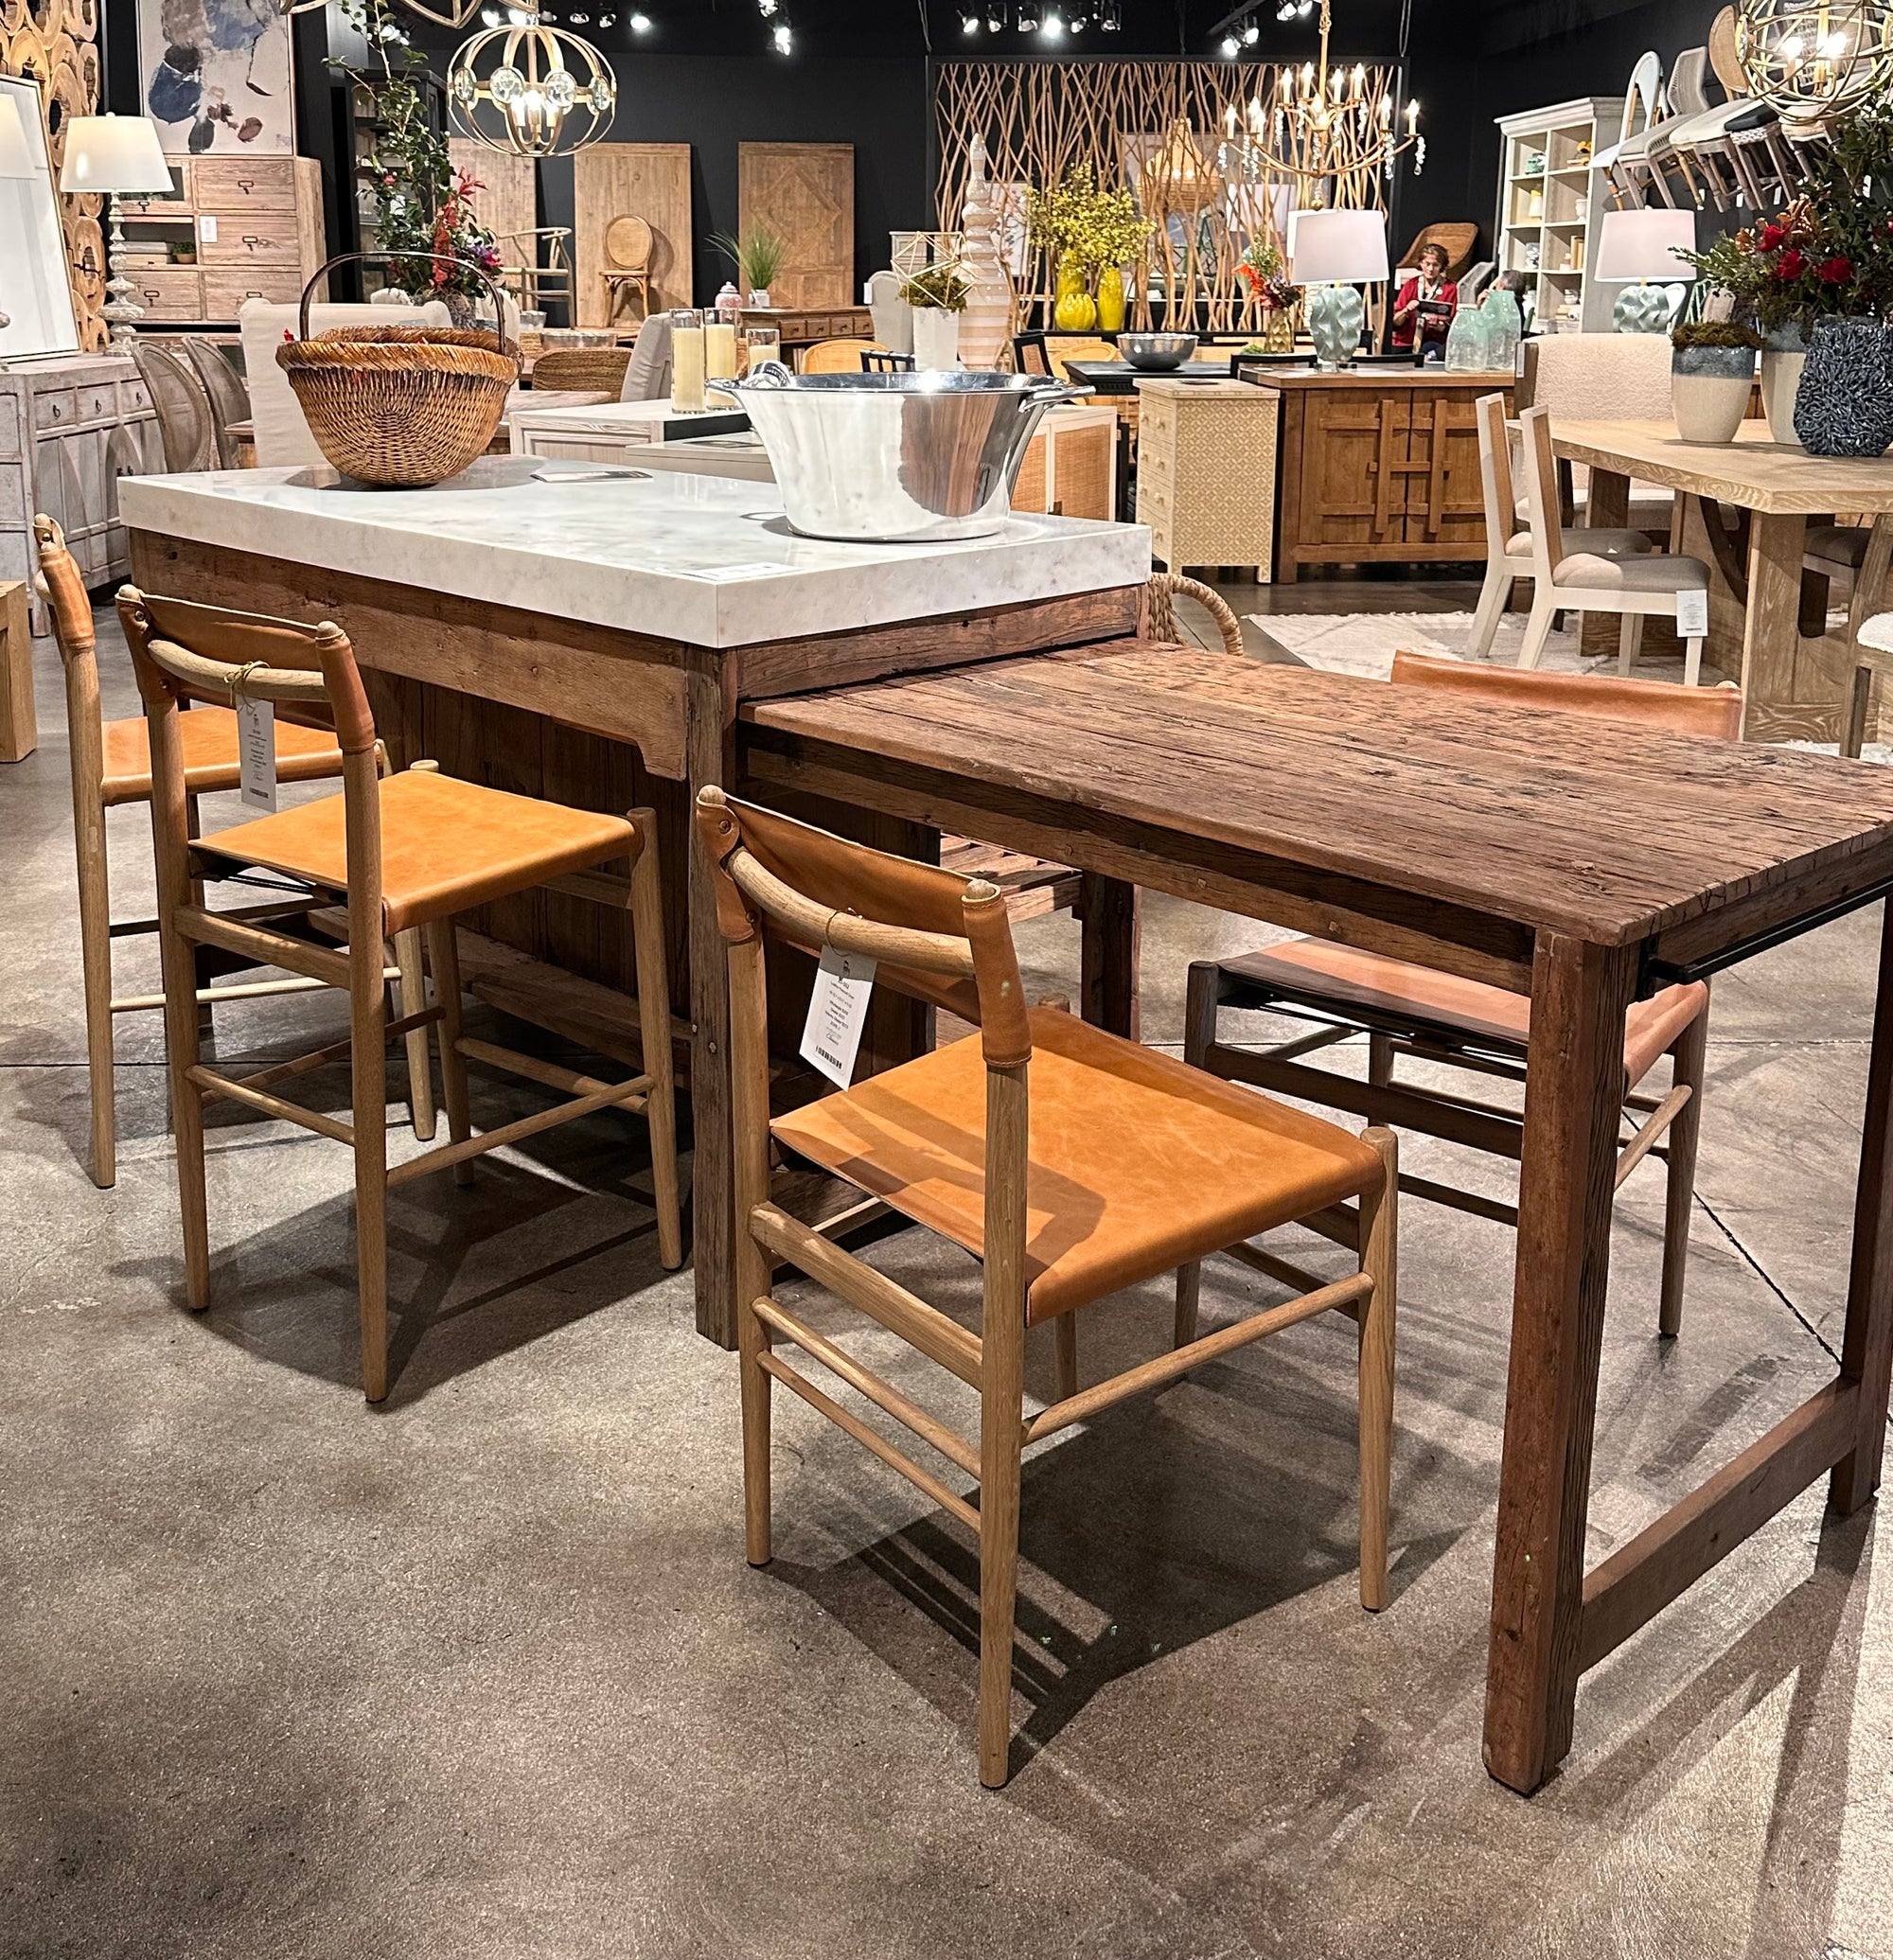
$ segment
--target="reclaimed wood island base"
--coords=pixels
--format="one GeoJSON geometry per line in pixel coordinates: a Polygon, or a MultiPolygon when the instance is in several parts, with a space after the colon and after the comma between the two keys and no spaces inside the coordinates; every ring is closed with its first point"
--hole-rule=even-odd
{"type": "MultiPolygon", "coordinates": [[[[430,757],[449,772],[502,789],[600,810],[656,809],[665,891],[673,1026],[691,1099],[695,1282],[699,1331],[727,1347],[735,1339],[728,1285],[731,1215],[723,954],[687,813],[699,786],[734,784],[734,724],[742,704],[889,675],[1111,640],[1136,631],[1150,556],[1145,531],[1051,518],[1015,518],[996,539],[931,547],[831,545],[787,534],[771,487],[681,478],[558,484],[558,465],[493,457],[439,492],[369,492],[321,471],[249,471],[127,482],[134,581],[155,592],[303,620],[332,618],[349,634],[396,765],[430,757]]],[[[629,923],[587,898],[541,889],[483,909],[479,931],[538,966],[472,954],[468,974],[476,993],[578,1039],[598,1032],[594,1006],[570,978],[634,995],[629,923]]],[[[884,991],[866,1046],[877,1060],[904,1059],[924,1023],[884,991]]],[[[926,850],[914,827],[876,817],[857,833],[892,850],[926,850]]]]}

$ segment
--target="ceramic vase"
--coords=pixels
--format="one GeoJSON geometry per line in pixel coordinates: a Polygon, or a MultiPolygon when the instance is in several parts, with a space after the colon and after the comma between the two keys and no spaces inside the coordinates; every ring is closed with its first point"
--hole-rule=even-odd
{"type": "Polygon", "coordinates": [[[1319,369],[1333,372],[1352,365],[1358,349],[1365,314],[1361,294],[1353,285],[1326,284],[1310,288],[1305,304],[1307,324],[1319,369]]]}
{"type": "Polygon", "coordinates": [[[1053,323],[1058,330],[1068,332],[1088,332],[1095,329],[1098,324],[1096,303],[1087,289],[1084,268],[1076,258],[1068,256],[1060,263],[1053,323]]]}
{"type": "Polygon", "coordinates": [[[920,371],[944,371],[957,368],[961,313],[938,308],[915,307],[912,310],[914,369],[920,371]]]}
{"type": "Polygon", "coordinates": [[[1672,413],[1678,434],[1686,443],[1725,444],[1732,442],[1745,415],[1753,389],[1755,352],[1747,347],[1688,346],[1672,349],[1672,413]]]}
{"type": "Polygon", "coordinates": [[[1883,455],[1893,441],[1893,376],[1889,376],[1889,353],[1893,353],[1893,331],[1873,319],[1828,318],[1816,323],[1796,394],[1794,420],[1796,434],[1809,454],[1831,457],[1868,458],[1883,455]]]}
{"type": "Polygon", "coordinates": [[[1794,423],[1795,402],[1806,359],[1808,343],[1802,323],[1795,322],[1768,332],[1760,361],[1760,389],[1764,412],[1772,441],[1792,448],[1799,445],[1794,423]]]}
{"type": "Polygon", "coordinates": [[[1096,300],[1098,327],[1101,331],[1115,333],[1123,327],[1126,315],[1126,297],[1123,273],[1120,267],[1112,265],[1104,268],[1099,280],[1096,300]]]}
{"type": "Polygon", "coordinates": [[[769,309],[773,305],[768,289],[752,289],[749,297],[749,307],[755,309],[769,309]]]}

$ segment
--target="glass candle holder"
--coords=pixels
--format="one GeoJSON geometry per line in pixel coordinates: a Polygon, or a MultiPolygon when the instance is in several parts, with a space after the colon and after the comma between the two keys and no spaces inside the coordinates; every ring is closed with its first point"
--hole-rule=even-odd
{"type": "Polygon", "coordinates": [[[759,363],[766,362],[778,362],[782,359],[779,328],[771,327],[750,327],[745,330],[745,372],[752,371],[759,363]]]}
{"type": "Polygon", "coordinates": [[[703,315],[695,309],[673,310],[669,316],[672,329],[672,409],[679,413],[701,413],[705,406],[706,346],[703,315]]]}

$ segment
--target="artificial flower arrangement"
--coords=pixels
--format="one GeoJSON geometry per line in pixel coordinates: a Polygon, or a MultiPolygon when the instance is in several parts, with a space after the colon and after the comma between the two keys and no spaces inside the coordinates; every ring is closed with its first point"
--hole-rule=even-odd
{"type": "Polygon", "coordinates": [[[1154,221],[1139,216],[1130,190],[1123,186],[1108,189],[1099,187],[1090,166],[1077,166],[1057,185],[1044,191],[1027,189],[1026,198],[1029,232],[1034,241],[1072,261],[1093,277],[1106,267],[1121,267],[1136,258],[1156,228],[1154,221]]]}
{"type": "Polygon", "coordinates": [[[1284,256],[1273,240],[1265,236],[1251,240],[1236,269],[1249,294],[1265,311],[1286,311],[1300,302],[1303,291],[1288,280],[1284,256]]]}

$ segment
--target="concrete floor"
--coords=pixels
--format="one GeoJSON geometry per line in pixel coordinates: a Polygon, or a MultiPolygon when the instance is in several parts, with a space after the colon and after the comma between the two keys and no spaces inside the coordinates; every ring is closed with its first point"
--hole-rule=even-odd
{"type": "MultiPolygon", "coordinates": [[[[1529,1804],[1485,1778],[1477,1745],[1513,1243],[1503,1229],[1412,1201],[1404,1213],[1393,1605],[1371,1619],[1354,1603],[1351,1339],[1340,1324],[1303,1327],[1039,1451],[1026,1472],[1017,1775],[997,1796],[975,1778],[969,1542],[802,1404],[778,1397],[775,1564],[743,1563],[734,1364],[692,1333],[689,1278],[660,1273],[631,1127],[598,1118],[486,1164],[471,1192],[425,1179],[391,1203],[398,1384],[379,1411],[359,1399],[346,1152],[246,1119],[218,1123],[209,1174],[218,1305],[197,1319],[178,1305],[179,1252],[155,1017],[120,1024],[120,1182],[90,1186],[62,713],[44,647],[40,753],[0,775],[6,856],[0,1044],[0,1954],[10,1960],[661,1956],[1290,1955],[1306,1960],[1893,1955],[1893,1561],[1875,1558],[1876,1510],[1824,1530],[1817,1492],[1791,1508],[1586,1681],[1564,1773],[1529,1804]]],[[[1719,980],[1685,1336],[1654,1338],[1661,1172],[1639,1172],[1619,1201],[1600,1408],[1591,1556],[1601,1556],[1824,1380],[1839,1327],[1878,918],[1855,917],[1719,980]]],[[[1187,960],[1268,936],[1245,922],[1154,902],[1144,943],[1148,1037],[1176,1041],[1187,960]]],[[[287,1054],[338,1023],[334,1000],[229,1010],[222,1056],[287,1054]]],[[[1152,1285],[1087,1321],[1084,1372],[1156,1348],[1169,1324],[1165,1288],[1152,1285]]],[[[972,1267],[904,1234],[875,1254],[893,1272],[970,1305],[972,1267]]],[[[145,819],[112,820],[122,907],[148,905],[145,819]]],[[[1071,982],[1075,935],[1062,920],[1029,934],[1036,980],[1071,982]]],[[[1231,1266],[1211,1269],[1205,1305],[1228,1315],[1272,1289],[1231,1266]]],[[[1423,1143],[1408,1161],[1504,1190],[1504,1169],[1423,1143]]],[[[906,1382],[928,1378],[871,1335],[858,1345],[906,1382]]],[[[1031,1354],[1031,1387],[1050,1388],[1050,1342],[1031,1354]]],[[[110,710],[133,706],[114,654],[110,710]]]]}

